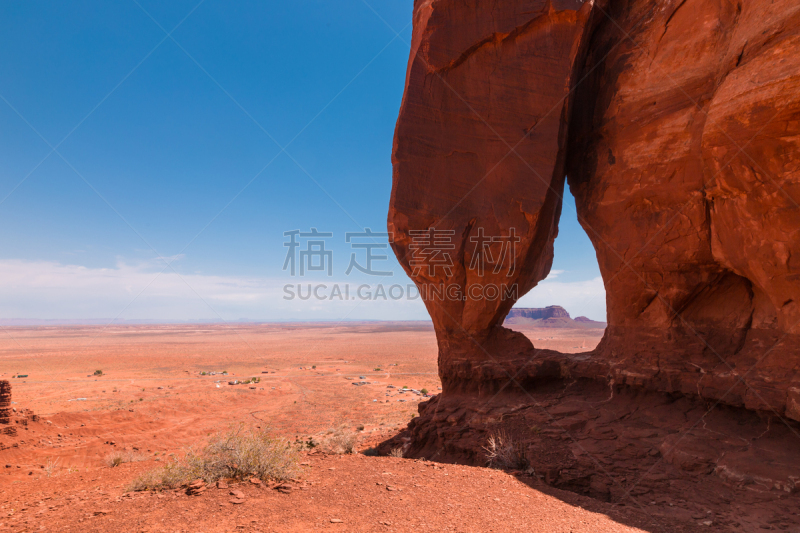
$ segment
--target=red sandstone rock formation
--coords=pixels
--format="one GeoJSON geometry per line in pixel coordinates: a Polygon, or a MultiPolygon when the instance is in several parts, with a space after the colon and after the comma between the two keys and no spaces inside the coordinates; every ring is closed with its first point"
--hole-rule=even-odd
{"type": "Polygon", "coordinates": [[[576,91],[572,128],[569,178],[583,225],[594,244],[606,286],[609,329],[594,357],[608,360],[617,380],[699,395],[750,408],[774,410],[800,420],[800,351],[795,334],[800,332],[800,176],[800,4],[792,1],[697,1],[654,4],[642,2],[614,3],[605,8],[608,18],[595,29],[583,68],[589,77],[576,91]]]}
{"type": "MultiPolygon", "coordinates": [[[[433,319],[440,347],[440,367],[446,376],[459,361],[488,360],[533,348],[525,337],[499,326],[516,299],[503,295],[515,290],[523,295],[550,272],[563,188],[570,89],[576,84],[576,60],[583,56],[591,6],[575,0],[524,0],[512,6],[498,0],[465,4],[454,0],[416,1],[414,12],[414,33],[403,101],[396,130],[393,154],[394,176],[389,219],[396,255],[426,296],[426,306],[433,319]],[[447,287],[445,295],[435,295],[436,287],[447,287]]],[[[449,379],[445,387],[457,385],[449,379]]]]}
{"type": "Polygon", "coordinates": [[[0,380],[0,424],[7,424],[10,422],[11,414],[11,384],[6,380],[0,380]]]}
{"type": "Polygon", "coordinates": [[[800,418],[800,52],[800,4],[793,0],[764,0],[567,1],[494,1],[416,0],[414,11],[414,33],[403,101],[395,133],[393,186],[389,220],[399,260],[423,291],[437,334],[445,395],[460,389],[492,393],[514,376],[520,383],[535,377],[582,376],[695,395],[800,418]],[[519,297],[547,275],[551,264],[565,174],[575,195],[580,221],[594,244],[607,291],[608,331],[598,350],[579,359],[536,351],[525,338],[499,326],[515,301],[467,293],[470,285],[517,284],[519,297]],[[448,231],[450,247],[435,253],[425,249],[424,230],[448,231]],[[474,268],[485,236],[495,236],[488,249],[492,259],[482,273],[474,268]],[[431,298],[430,285],[457,287],[454,298],[431,298]],[[502,253],[510,236],[517,236],[515,254],[502,253]]]}

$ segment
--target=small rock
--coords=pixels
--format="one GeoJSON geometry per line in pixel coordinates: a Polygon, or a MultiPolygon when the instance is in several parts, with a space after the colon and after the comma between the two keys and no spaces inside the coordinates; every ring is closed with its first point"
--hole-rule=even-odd
{"type": "Polygon", "coordinates": [[[93,512],[94,516],[100,516],[105,515],[110,513],[111,511],[107,509],[100,509],[93,512]]]}
{"type": "Polygon", "coordinates": [[[218,489],[225,489],[229,488],[228,484],[225,482],[221,480],[220,480],[218,481],[217,481],[216,485],[218,489]]]}
{"type": "Polygon", "coordinates": [[[245,503],[245,499],[241,498],[236,498],[228,500],[232,503],[232,504],[237,505],[245,503]]]}
{"type": "Polygon", "coordinates": [[[343,520],[336,518],[331,518],[330,521],[330,523],[343,523],[343,520]]]}
{"type": "Polygon", "coordinates": [[[238,490],[233,490],[231,491],[230,492],[230,496],[231,495],[238,499],[244,499],[245,497],[244,493],[238,490]]]}
{"type": "Polygon", "coordinates": [[[252,484],[257,485],[262,485],[262,481],[260,479],[253,477],[254,478],[250,478],[249,482],[252,484]]]}
{"type": "Polygon", "coordinates": [[[189,495],[199,495],[203,492],[207,490],[207,487],[203,479],[197,479],[188,485],[186,492],[189,495]]]}
{"type": "Polygon", "coordinates": [[[285,484],[281,484],[274,487],[274,488],[280,492],[286,494],[290,493],[292,490],[292,486],[290,485],[285,484]]]}

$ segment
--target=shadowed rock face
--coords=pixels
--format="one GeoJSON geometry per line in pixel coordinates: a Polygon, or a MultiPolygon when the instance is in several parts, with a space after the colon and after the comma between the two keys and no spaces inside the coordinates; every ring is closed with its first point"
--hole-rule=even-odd
{"type": "Polygon", "coordinates": [[[492,393],[512,376],[520,383],[566,371],[666,391],[678,391],[800,418],[800,170],[800,3],[787,0],[698,0],[571,2],[428,0],[414,3],[414,34],[403,102],[397,125],[393,155],[394,175],[389,221],[400,261],[422,290],[437,333],[445,394],[466,390],[492,393]],[[525,338],[499,326],[515,301],[549,273],[566,173],[577,204],[579,220],[593,242],[607,290],[608,330],[598,349],[575,362],[531,363],[543,357],[525,338]],[[445,255],[429,251],[415,231],[433,228],[452,237],[445,255]],[[502,285],[518,289],[493,300],[469,291],[470,286],[502,285]],[[465,298],[432,298],[427,285],[456,286],[465,298]],[[481,273],[476,267],[484,236],[497,237],[487,249],[492,259],[481,273]],[[518,239],[512,254],[502,253],[512,235],[518,239]]]}

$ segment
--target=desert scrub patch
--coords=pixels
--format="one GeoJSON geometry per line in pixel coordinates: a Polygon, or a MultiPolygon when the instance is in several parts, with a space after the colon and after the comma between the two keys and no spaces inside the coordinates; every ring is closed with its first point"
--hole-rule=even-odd
{"type": "Polygon", "coordinates": [[[132,451],[116,451],[107,455],[104,459],[106,465],[113,468],[124,463],[136,462],[145,460],[145,455],[132,451]]]}
{"type": "Polygon", "coordinates": [[[501,469],[519,469],[523,470],[529,467],[529,462],[521,445],[515,442],[511,436],[505,431],[499,430],[491,433],[487,439],[487,444],[482,448],[485,454],[487,467],[501,469]]]}
{"type": "Polygon", "coordinates": [[[350,454],[354,453],[358,438],[357,432],[349,428],[344,423],[336,428],[328,430],[327,434],[323,438],[320,447],[321,450],[332,454],[350,454]]]}
{"type": "Polygon", "coordinates": [[[399,446],[392,449],[389,454],[390,457],[401,458],[405,457],[404,456],[403,448],[399,446]]]}
{"type": "Polygon", "coordinates": [[[58,458],[53,459],[52,457],[48,457],[46,462],[43,468],[45,473],[47,477],[51,477],[60,467],[60,459],[58,458]]]}
{"type": "Polygon", "coordinates": [[[225,433],[219,433],[213,436],[203,448],[189,448],[182,457],[175,456],[165,465],[146,472],[136,478],[128,487],[129,491],[158,490],[179,487],[201,477],[206,483],[213,483],[222,478],[242,480],[248,478],[255,477],[264,481],[283,481],[294,478],[299,474],[298,451],[290,443],[275,437],[267,430],[254,429],[240,425],[225,433]]]}

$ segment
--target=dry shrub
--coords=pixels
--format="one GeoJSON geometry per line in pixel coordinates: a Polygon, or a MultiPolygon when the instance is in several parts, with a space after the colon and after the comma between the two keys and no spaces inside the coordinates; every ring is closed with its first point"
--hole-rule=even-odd
{"type": "Polygon", "coordinates": [[[55,459],[48,457],[46,462],[44,466],[44,471],[47,477],[51,477],[60,467],[60,458],[55,459]]]}
{"type": "Polygon", "coordinates": [[[113,468],[124,463],[136,462],[146,460],[145,456],[139,453],[132,451],[116,451],[109,454],[105,457],[105,461],[108,466],[113,468]]]}
{"type": "Polygon", "coordinates": [[[483,447],[486,457],[488,467],[502,469],[518,469],[523,470],[528,468],[529,462],[525,456],[524,451],[521,446],[515,443],[510,435],[503,430],[492,432],[487,439],[487,445],[483,447]]]}
{"type": "Polygon", "coordinates": [[[142,474],[131,483],[128,490],[157,490],[182,486],[200,477],[207,483],[212,483],[222,478],[243,479],[253,477],[266,481],[272,480],[283,481],[295,477],[299,472],[297,450],[288,443],[271,435],[268,431],[250,429],[241,425],[224,434],[218,434],[211,438],[207,445],[199,450],[189,449],[182,458],[173,458],[170,463],[142,474]]]}
{"type": "Polygon", "coordinates": [[[390,451],[389,456],[397,458],[402,458],[404,457],[404,453],[402,447],[398,446],[390,451]]]}
{"type": "Polygon", "coordinates": [[[338,428],[328,431],[328,433],[322,440],[320,447],[324,452],[335,454],[350,454],[354,453],[358,438],[358,433],[350,429],[346,425],[342,424],[338,428]]]}

